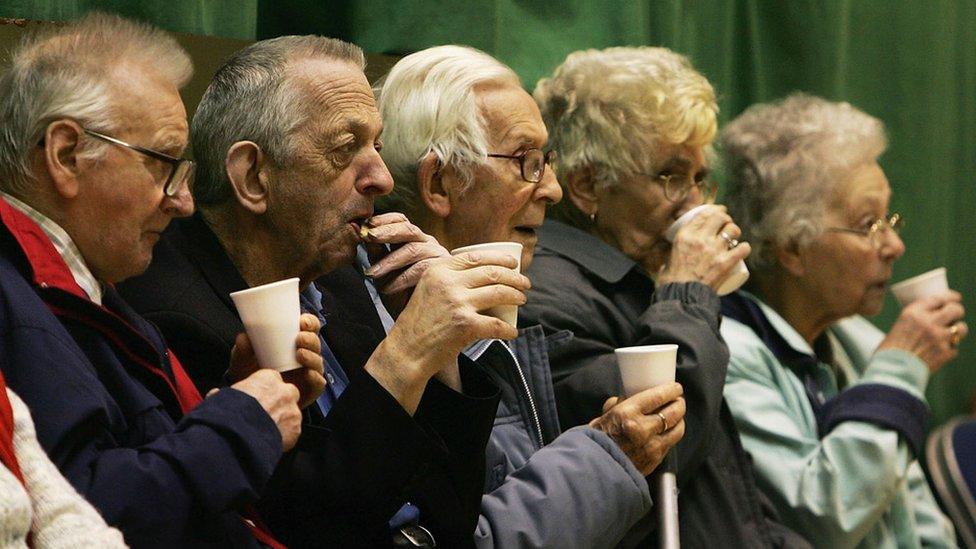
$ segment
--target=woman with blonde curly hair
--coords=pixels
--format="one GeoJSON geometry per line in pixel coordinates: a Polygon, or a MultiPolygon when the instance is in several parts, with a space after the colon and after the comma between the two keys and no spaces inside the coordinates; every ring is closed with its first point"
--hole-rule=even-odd
{"type": "Polygon", "coordinates": [[[712,86],[684,57],[664,48],[645,47],[579,51],[570,55],[551,77],[539,81],[534,94],[548,128],[551,146],[559,153],[557,172],[565,197],[555,214],[560,221],[547,220],[540,230],[535,260],[526,272],[534,284],[526,305],[520,309],[519,325],[541,324],[549,334],[572,332],[572,337],[551,348],[549,355],[560,421],[567,429],[599,414],[607,398],[622,394],[622,385],[614,354],[614,348],[663,343],[679,343],[677,381],[684,385],[687,404],[685,437],[672,451],[679,488],[680,542],[686,547],[703,547],[713,544],[719,532],[726,547],[799,547],[807,543],[782,525],[761,497],[722,394],[729,352],[719,333],[719,300],[716,290],[739,261],[749,255],[750,245],[738,242],[740,230],[722,206],[711,205],[675,234],[673,245],[664,235],[671,224],[691,208],[710,202],[715,190],[708,176],[708,149],[717,132],[717,106],[712,86]]]}

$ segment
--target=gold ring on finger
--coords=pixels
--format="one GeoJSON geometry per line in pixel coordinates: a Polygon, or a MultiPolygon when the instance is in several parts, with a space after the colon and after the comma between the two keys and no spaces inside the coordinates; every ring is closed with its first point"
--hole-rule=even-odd
{"type": "Polygon", "coordinates": [[[666,418],[661,412],[657,412],[657,416],[661,419],[662,423],[662,428],[659,434],[663,434],[668,431],[669,428],[668,423],[666,418]]]}

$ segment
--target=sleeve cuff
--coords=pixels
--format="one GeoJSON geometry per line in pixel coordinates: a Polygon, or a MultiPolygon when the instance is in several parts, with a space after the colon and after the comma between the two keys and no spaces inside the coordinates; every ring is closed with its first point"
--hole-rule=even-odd
{"type": "Polygon", "coordinates": [[[706,316],[716,327],[721,316],[721,302],[719,297],[711,287],[701,282],[694,281],[692,282],[672,282],[656,288],[651,300],[652,305],[666,301],[678,301],[685,305],[694,306],[706,312],[706,316]]]}
{"type": "Polygon", "coordinates": [[[892,386],[908,392],[920,400],[924,400],[924,395],[930,375],[928,368],[922,360],[910,352],[898,349],[883,349],[874,354],[862,379],[862,383],[878,383],[892,386]]]}
{"type": "Polygon", "coordinates": [[[430,380],[418,408],[417,416],[433,428],[448,447],[455,451],[462,448],[484,448],[492,429],[500,395],[499,390],[477,364],[463,355],[458,357],[463,393],[455,391],[435,379],[430,380]]]}
{"type": "Polygon", "coordinates": [[[910,393],[901,389],[883,384],[872,383],[856,385],[843,391],[827,403],[823,409],[821,422],[824,433],[828,433],[841,423],[848,421],[858,421],[870,423],[896,431],[903,436],[917,456],[921,455],[924,443],[929,414],[927,404],[910,393]]]}

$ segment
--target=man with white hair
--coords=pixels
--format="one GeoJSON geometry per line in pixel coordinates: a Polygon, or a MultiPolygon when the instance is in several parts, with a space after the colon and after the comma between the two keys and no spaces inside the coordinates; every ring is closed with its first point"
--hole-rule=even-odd
{"type": "MultiPolygon", "coordinates": [[[[300,429],[299,391],[270,369],[257,372],[203,400],[156,329],[124,303],[112,285],[147,268],[153,247],[171,219],[193,212],[187,184],[193,164],[180,157],[188,141],[187,121],[179,93],[192,71],[189,58],[170,36],[151,27],[112,16],[95,14],[25,42],[14,54],[12,65],[0,78],[0,360],[3,375],[31,409],[40,442],[67,479],[103,513],[107,522],[120,528],[131,545],[256,547],[276,543],[244,505],[255,501],[283,452],[295,443],[300,429]]],[[[255,359],[244,336],[230,371],[241,372],[255,359]]],[[[306,353],[301,360],[320,382],[322,364],[316,353],[306,353]]],[[[318,351],[315,337],[303,330],[304,351],[318,351]]],[[[314,318],[304,317],[305,331],[318,329],[314,318]]]]}
{"type": "Polygon", "coordinates": [[[286,36],[254,43],[234,55],[217,71],[193,118],[193,145],[201,171],[192,191],[201,213],[173,224],[156,250],[157,257],[145,275],[127,284],[127,296],[173,340],[182,342],[181,354],[193,379],[206,388],[221,376],[213,357],[227,356],[241,323],[227,297],[228,292],[288,277],[300,277],[302,308],[320,316],[328,387],[308,413],[298,448],[286,456],[259,506],[275,533],[290,546],[370,547],[431,542],[450,547],[470,545],[483,483],[485,446],[497,405],[497,388],[475,368],[465,368],[460,352],[474,340],[486,337],[513,338],[515,327],[476,312],[495,305],[522,303],[529,281],[514,271],[515,261],[502,255],[476,254],[440,259],[443,249],[399,214],[373,215],[374,199],[390,192],[393,182],[380,156],[382,123],[363,71],[364,55],[356,45],[320,36],[286,36]],[[374,346],[366,343],[372,335],[362,319],[342,333],[335,330],[349,324],[336,321],[350,305],[348,295],[324,296],[314,280],[324,275],[351,270],[365,232],[371,243],[403,245],[386,257],[386,265],[400,273],[389,284],[413,291],[386,338],[374,346]]]}
{"type": "MultiPolygon", "coordinates": [[[[555,410],[546,349],[571,335],[564,333],[547,339],[539,326],[523,330],[514,342],[480,341],[465,351],[502,388],[502,398],[489,445],[485,494],[474,540],[478,547],[615,547],[652,508],[645,477],[684,433],[684,405],[679,384],[672,384],[646,391],[617,403],[612,402],[588,424],[562,433],[555,410]],[[662,417],[672,428],[660,432],[662,417]]],[[[388,201],[449,249],[501,240],[523,244],[521,267],[531,264],[537,227],[542,223],[547,205],[559,201],[562,195],[549,164],[553,155],[546,150],[547,133],[534,102],[511,69],[479,50],[458,46],[437,46],[402,58],[383,80],[377,94],[385,126],[383,155],[398,183],[388,201]]],[[[377,281],[390,269],[382,259],[367,271],[377,281]]]]}

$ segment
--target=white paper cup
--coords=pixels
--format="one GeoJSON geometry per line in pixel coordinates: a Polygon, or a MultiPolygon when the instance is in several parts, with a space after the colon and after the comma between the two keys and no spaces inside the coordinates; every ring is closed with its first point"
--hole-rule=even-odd
{"type": "MultiPolygon", "coordinates": [[[[467,246],[455,249],[451,251],[451,255],[457,255],[462,253],[478,251],[485,251],[500,252],[515,258],[518,263],[515,269],[516,272],[520,272],[521,258],[523,247],[522,243],[512,242],[492,242],[467,246]]],[[[484,314],[500,319],[516,328],[518,307],[514,305],[508,306],[502,306],[494,307],[484,312],[484,314]]]]}
{"type": "Polygon", "coordinates": [[[254,349],[259,365],[263,368],[273,369],[282,372],[302,367],[296,360],[296,339],[299,333],[300,317],[298,278],[291,278],[231,293],[230,295],[238,311],[254,349]]]}
{"type": "Polygon", "coordinates": [[[949,288],[947,280],[947,273],[946,268],[941,267],[897,283],[891,286],[892,291],[899,304],[903,307],[918,299],[941,293],[945,293],[949,288]]]}
{"type": "Polygon", "coordinates": [[[646,389],[675,381],[676,360],[678,345],[673,344],[653,345],[629,347],[614,349],[623,384],[625,398],[629,397],[646,389]]]}
{"type": "MultiPolygon", "coordinates": [[[[732,270],[725,280],[721,283],[716,291],[718,295],[723,296],[733,292],[741,287],[748,279],[750,274],[744,261],[740,260],[732,270]]],[[[691,209],[680,216],[668,229],[665,234],[665,238],[670,242],[673,242],[679,230],[686,225],[700,213],[710,206],[709,204],[702,204],[691,209]]]]}

